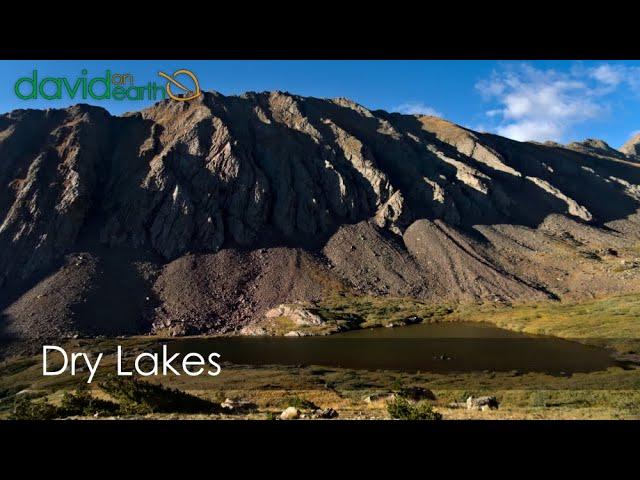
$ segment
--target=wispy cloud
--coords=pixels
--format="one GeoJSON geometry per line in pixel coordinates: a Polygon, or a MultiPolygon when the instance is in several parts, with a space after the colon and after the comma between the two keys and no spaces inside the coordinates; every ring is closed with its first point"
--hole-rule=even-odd
{"type": "Polygon", "coordinates": [[[597,67],[590,69],[589,74],[591,77],[606,85],[617,86],[625,80],[627,67],[620,65],[603,64],[597,67]]]}
{"type": "Polygon", "coordinates": [[[410,114],[429,115],[441,117],[444,116],[440,112],[433,108],[421,102],[407,102],[396,106],[391,110],[401,113],[406,114],[410,114]]]}
{"type": "Polygon", "coordinates": [[[520,141],[533,140],[549,140],[562,141],[565,135],[575,124],[602,117],[610,112],[607,96],[623,85],[640,92],[640,68],[621,65],[604,64],[591,68],[575,68],[566,73],[550,69],[537,69],[527,63],[514,66],[506,67],[500,71],[494,71],[490,77],[477,83],[476,87],[486,101],[491,103],[491,108],[485,112],[487,117],[493,124],[493,131],[501,135],[520,141]]]}
{"type": "Polygon", "coordinates": [[[604,85],[614,89],[619,86],[627,86],[636,93],[640,93],[640,67],[623,65],[603,64],[588,70],[589,76],[604,85]]]}

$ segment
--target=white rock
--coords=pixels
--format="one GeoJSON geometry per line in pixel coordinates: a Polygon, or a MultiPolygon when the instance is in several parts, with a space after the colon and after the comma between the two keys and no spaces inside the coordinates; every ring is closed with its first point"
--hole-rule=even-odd
{"type": "Polygon", "coordinates": [[[283,304],[269,310],[265,313],[265,317],[268,318],[287,317],[297,325],[302,326],[319,325],[323,323],[321,317],[311,312],[299,305],[287,305],[283,304]]]}
{"type": "Polygon", "coordinates": [[[288,407],[281,413],[280,418],[282,420],[291,420],[300,418],[300,412],[297,408],[293,407],[288,407]]]}

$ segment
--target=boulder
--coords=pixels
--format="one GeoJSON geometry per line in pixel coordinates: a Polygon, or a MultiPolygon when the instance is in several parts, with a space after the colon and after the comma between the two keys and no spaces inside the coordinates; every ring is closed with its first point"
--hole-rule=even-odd
{"type": "Polygon", "coordinates": [[[390,328],[415,324],[422,322],[422,318],[415,316],[411,316],[404,319],[388,322],[385,326],[385,327],[390,328]]]}
{"type": "Polygon", "coordinates": [[[280,418],[282,420],[292,420],[300,418],[300,412],[297,408],[293,407],[288,407],[281,413],[280,418]]]}
{"type": "Polygon", "coordinates": [[[283,304],[269,310],[265,314],[266,318],[286,317],[293,321],[296,326],[308,326],[321,325],[323,322],[322,318],[316,314],[299,305],[289,305],[283,304]]]}
{"type": "Polygon", "coordinates": [[[436,400],[435,394],[430,390],[426,388],[420,387],[408,387],[400,390],[399,395],[409,400],[417,402],[423,400],[436,400]]]}
{"type": "Polygon", "coordinates": [[[466,401],[466,408],[469,410],[479,410],[484,411],[492,409],[498,409],[499,403],[495,396],[485,396],[477,397],[469,396],[466,401]]]}
{"type": "Polygon", "coordinates": [[[226,398],[224,402],[221,403],[221,407],[226,410],[233,411],[237,411],[246,410],[250,409],[255,408],[255,404],[249,401],[245,401],[241,400],[226,398]]]}
{"type": "Polygon", "coordinates": [[[249,336],[264,336],[268,334],[267,330],[263,327],[258,325],[247,325],[240,330],[240,335],[249,336]]]}
{"type": "Polygon", "coordinates": [[[378,393],[369,395],[363,398],[366,403],[371,403],[379,401],[389,401],[394,400],[397,396],[395,393],[391,392],[388,392],[384,393],[378,393]]]}
{"type": "Polygon", "coordinates": [[[312,418],[319,419],[330,419],[338,417],[338,412],[332,408],[327,408],[325,409],[316,409],[313,413],[312,418]]]}

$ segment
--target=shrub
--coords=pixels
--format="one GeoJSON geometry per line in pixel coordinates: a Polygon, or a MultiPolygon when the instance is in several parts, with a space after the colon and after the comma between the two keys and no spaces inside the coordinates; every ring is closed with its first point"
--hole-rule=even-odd
{"type": "Polygon", "coordinates": [[[466,402],[467,399],[471,396],[477,396],[476,394],[472,392],[465,391],[461,393],[457,399],[458,402],[466,402]]]}
{"type": "Polygon", "coordinates": [[[119,406],[115,403],[104,400],[93,398],[87,389],[81,389],[74,393],[64,392],[60,407],[50,404],[47,399],[35,400],[25,395],[21,395],[15,399],[14,412],[9,418],[19,420],[49,420],[57,418],[63,418],[71,416],[91,416],[96,413],[109,414],[116,414],[119,410],[119,406]]]}
{"type": "Polygon", "coordinates": [[[422,404],[412,405],[405,399],[401,397],[398,397],[387,403],[387,410],[391,418],[405,420],[441,420],[443,415],[433,410],[432,405],[422,404]]]}
{"type": "Polygon", "coordinates": [[[398,391],[402,389],[403,387],[402,380],[398,378],[395,378],[391,386],[391,389],[394,391],[398,391]]]}
{"type": "Polygon", "coordinates": [[[84,388],[78,389],[75,393],[65,392],[63,396],[59,407],[50,404],[46,399],[35,401],[23,395],[17,397],[14,407],[14,411],[10,418],[20,420],[47,420],[72,416],[92,416],[96,414],[116,415],[157,413],[208,413],[219,411],[220,407],[214,403],[175,389],[169,389],[160,385],[156,385],[136,380],[125,380],[118,378],[112,378],[101,384],[101,388],[115,398],[119,400],[120,404],[105,400],[94,398],[88,389],[84,388]]]}
{"type": "Polygon", "coordinates": [[[120,409],[118,404],[105,400],[94,398],[87,388],[78,389],[75,394],[67,392],[64,393],[59,410],[59,416],[91,416],[96,414],[107,415],[117,414],[120,409]]]}
{"type": "MultiPolygon", "coordinates": [[[[23,385],[17,385],[13,386],[4,388],[0,388],[0,405],[9,403],[14,400],[14,398],[26,387],[23,385]]],[[[21,396],[30,396],[26,393],[22,393],[21,396]]]]}
{"type": "Polygon", "coordinates": [[[158,384],[153,384],[134,379],[123,379],[119,377],[111,377],[99,386],[110,395],[119,400],[122,413],[131,414],[164,413],[211,413],[220,411],[221,407],[212,402],[176,389],[167,388],[158,384]]]}
{"type": "Polygon", "coordinates": [[[55,406],[51,404],[45,399],[34,401],[24,396],[18,396],[15,401],[13,414],[8,418],[15,420],[50,420],[59,417],[58,410],[55,406]]]}

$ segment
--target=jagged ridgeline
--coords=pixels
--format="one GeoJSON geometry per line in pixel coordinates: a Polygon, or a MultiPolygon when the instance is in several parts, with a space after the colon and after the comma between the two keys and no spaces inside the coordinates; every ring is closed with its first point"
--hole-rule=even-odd
{"type": "Polygon", "coordinates": [[[191,102],[162,101],[149,109],[117,117],[98,107],[79,105],[61,110],[19,110],[0,116],[0,271],[3,335],[22,337],[115,334],[168,330],[173,334],[227,332],[261,321],[268,310],[290,302],[320,302],[337,294],[409,297],[431,303],[486,301],[532,301],[632,291],[639,283],[633,264],[639,240],[640,168],[639,137],[618,151],[598,140],[562,145],[517,142],[494,135],[478,133],[435,117],[371,111],[345,99],[325,100],[274,92],[227,96],[209,92],[191,102]]]}

